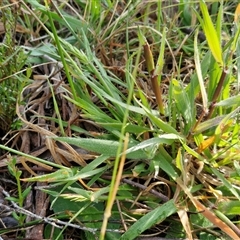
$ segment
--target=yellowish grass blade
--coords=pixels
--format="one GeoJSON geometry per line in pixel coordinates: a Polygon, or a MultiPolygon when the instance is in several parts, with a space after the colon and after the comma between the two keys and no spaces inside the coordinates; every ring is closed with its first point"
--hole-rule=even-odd
{"type": "Polygon", "coordinates": [[[203,18],[200,17],[198,13],[197,14],[197,15],[202,26],[204,32],[210,49],[213,55],[213,56],[218,63],[219,65],[223,67],[224,63],[223,64],[222,51],[220,41],[220,40],[217,33],[210,16],[207,8],[206,4],[201,0],[200,5],[201,13],[202,11],[203,18]]]}

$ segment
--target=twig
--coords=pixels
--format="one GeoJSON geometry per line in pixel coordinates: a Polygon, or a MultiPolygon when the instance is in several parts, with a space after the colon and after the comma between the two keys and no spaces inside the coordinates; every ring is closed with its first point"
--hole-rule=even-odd
{"type": "MultiPolygon", "coordinates": [[[[10,207],[1,203],[0,202],[0,206],[8,211],[16,211],[16,212],[24,214],[31,217],[32,218],[40,220],[53,226],[59,228],[64,228],[62,227],[64,226],[76,228],[77,229],[81,229],[81,230],[90,232],[94,233],[98,231],[100,231],[100,229],[96,228],[91,228],[79,226],[79,225],[66,222],[53,218],[46,217],[42,217],[35,214],[18,206],[15,202],[11,201],[10,201],[13,207],[10,207]],[[64,225],[62,226],[59,225],[64,225]]],[[[0,190],[6,197],[10,197],[9,193],[2,188],[2,186],[0,186],[0,190]]],[[[124,231],[112,229],[106,229],[107,232],[116,232],[120,233],[124,232],[124,231]]]]}
{"type": "MultiPolygon", "coordinates": [[[[128,184],[139,188],[143,190],[146,190],[147,188],[147,187],[141,184],[135,182],[128,179],[122,179],[122,182],[124,182],[128,184]]],[[[169,200],[169,198],[161,193],[153,189],[150,189],[149,192],[158,197],[164,202],[170,201],[169,200]]]]}

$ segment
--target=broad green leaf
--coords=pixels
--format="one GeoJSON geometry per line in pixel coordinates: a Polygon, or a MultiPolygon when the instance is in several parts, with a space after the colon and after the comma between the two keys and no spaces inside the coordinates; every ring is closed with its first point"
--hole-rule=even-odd
{"type": "Polygon", "coordinates": [[[223,73],[222,69],[213,57],[212,57],[210,62],[210,66],[209,69],[211,69],[209,73],[208,88],[207,87],[208,100],[211,102],[213,99],[213,97],[219,82],[221,78],[222,73],[223,73]]]}
{"type": "Polygon", "coordinates": [[[143,46],[147,41],[143,33],[139,27],[138,29],[138,33],[137,31],[139,41],[143,46]]]}
{"type": "MultiPolygon", "coordinates": [[[[113,98],[108,95],[103,91],[100,89],[98,89],[99,95],[106,97],[109,100],[114,103],[115,103],[120,106],[125,107],[123,108],[128,109],[133,112],[138,113],[142,115],[146,115],[146,113],[142,108],[135,106],[131,105],[127,105],[127,104],[121,101],[119,101],[113,98]]],[[[66,97],[65,98],[77,106],[81,107],[81,106],[83,103],[83,101],[79,102],[75,101],[69,97],[64,96],[66,97]]],[[[155,110],[153,110],[153,113],[157,115],[159,113],[155,110]]],[[[90,103],[87,104],[90,105],[90,103]]],[[[86,110],[88,110],[87,107],[86,110]]],[[[98,110],[99,112],[101,111],[99,110],[98,110]]],[[[102,122],[99,120],[98,120],[98,121],[102,122]]],[[[107,116],[106,113],[105,115],[107,116]]],[[[108,117],[110,118],[109,115],[108,117]]],[[[96,109],[96,106],[95,107],[96,109]]]]}
{"type": "Polygon", "coordinates": [[[240,201],[230,200],[228,201],[221,201],[218,206],[218,210],[224,214],[227,215],[239,215],[240,209],[240,201]]]}
{"type": "Polygon", "coordinates": [[[6,200],[12,201],[18,203],[19,203],[19,198],[11,197],[5,197],[6,200]]]}
{"type": "Polygon", "coordinates": [[[72,16],[65,13],[60,16],[57,13],[51,12],[51,17],[60,24],[62,24],[64,26],[68,27],[69,30],[76,36],[74,33],[78,30],[80,26],[86,30],[88,26],[87,22],[78,19],[72,16]]]}
{"type": "MultiPolygon", "coordinates": [[[[115,141],[99,139],[87,138],[74,138],[62,137],[53,138],[56,140],[62,141],[82,148],[92,152],[101,154],[106,155],[110,157],[116,157],[117,152],[119,145],[119,141],[115,141]]],[[[144,150],[140,149],[138,150],[127,154],[127,158],[134,159],[148,159],[148,157],[144,150]]],[[[136,143],[129,143],[129,148],[130,148],[137,145],[136,143]]]]}
{"type": "Polygon", "coordinates": [[[150,228],[154,225],[161,222],[167,218],[169,216],[170,216],[178,211],[173,200],[171,200],[151,211],[141,218],[136,222],[121,236],[120,240],[132,240],[137,238],[141,233],[150,228]]]}
{"type": "Polygon", "coordinates": [[[172,133],[177,135],[179,134],[176,129],[172,127],[169,123],[165,122],[158,117],[157,117],[153,114],[150,112],[146,112],[151,121],[160,129],[167,133],[172,133]]]}
{"type": "Polygon", "coordinates": [[[103,195],[107,193],[109,193],[110,187],[103,187],[101,188],[97,191],[93,192],[91,196],[91,201],[96,201],[103,195]]]}
{"type": "MultiPolygon", "coordinates": [[[[78,212],[79,213],[79,210],[83,209],[79,215],[78,213],[76,217],[79,221],[84,222],[85,227],[94,228],[99,228],[101,227],[104,211],[104,203],[102,202],[95,203],[90,205],[87,203],[91,203],[90,201],[88,202],[75,202],[65,198],[59,197],[56,201],[55,200],[55,198],[50,196],[51,203],[52,202],[55,201],[55,202],[56,203],[52,206],[54,213],[58,214],[62,212],[64,210],[71,212],[73,214],[78,212]],[[87,206],[86,208],[86,204],[88,204],[87,206]]],[[[109,222],[108,227],[111,229],[119,229],[119,223],[113,223],[109,222]]],[[[119,219],[119,212],[115,211],[112,211],[112,218],[119,219]]],[[[65,219],[72,219],[72,215],[67,216],[65,213],[65,219]]],[[[59,187],[55,189],[56,193],[61,191],[61,187],[59,187]]],[[[105,238],[111,240],[116,238],[105,238]]],[[[120,239],[119,235],[116,239],[120,239]]],[[[65,193],[69,192],[69,190],[64,192],[65,193]]]]}
{"type": "Polygon", "coordinates": [[[98,20],[100,18],[101,10],[101,1],[90,1],[89,4],[89,14],[94,20],[98,20]]]}
{"type": "Polygon", "coordinates": [[[53,229],[53,226],[49,224],[47,224],[44,228],[44,237],[48,239],[57,239],[58,236],[58,240],[62,240],[64,239],[63,234],[61,234],[61,229],[54,227],[53,229]],[[57,235],[59,235],[60,233],[60,236],[57,235]]]}
{"type": "MultiPolygon", "coordinates": [[[[141,174],[141,173],[145,173],[150,171],[146,169],[146,163],[139,163],[141,164],[137,164],[133,169],[130,170],[132,171],[134,176],[137,176],[141,174]]],[[[154,160],[151,160],[151,164],[153,161],[154,160]]]]}
{"type": "MultiPolygon", "coordinates": [[[[128,110],[134,112],[144,115],[146,115],[146,111],[145,113],[144,109],[141,108],[136,106],[130,105],[125,104],[127,103],[121,102],[109,96],[105,96],[107,95],[104,93],[102,93],[103,95],[104,96],[111,101],[114,102],[123,107],[126,109],[130,109],[128,110]]],[[[157,115],[159,112],[155,110],[152,110],[153,114],[157,115]]]]}

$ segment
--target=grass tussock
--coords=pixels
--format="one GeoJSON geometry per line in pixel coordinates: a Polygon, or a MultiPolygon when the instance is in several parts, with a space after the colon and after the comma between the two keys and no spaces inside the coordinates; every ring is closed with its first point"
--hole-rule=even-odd
{"type": "Polygon", "coordinates": [[[239,153],[239,49],[239,5],[226,1],[139,1],[26,1],[1,3],[2,14],[0,22],[2,42],[0,52],[1,61],[0,70],[0,88],[2,99],[0,106],[0,118],[9,124],[7,132],[1,125],[2,151],[0,167],[8,170],[1,174],[3,179],[11,178],[11,184],[6,180],[1,188],[6,202],[0,205],[11,215],[8,220],[14,221],[13,227],[2,217],[5,228],[0,229],[0,234],[30,238],[40,233],[43,239],[152,239],[159,238],[194,239],[240,239],[240,232],[238,228],[240,203],[239,180],[240,176],[239,153]]]}

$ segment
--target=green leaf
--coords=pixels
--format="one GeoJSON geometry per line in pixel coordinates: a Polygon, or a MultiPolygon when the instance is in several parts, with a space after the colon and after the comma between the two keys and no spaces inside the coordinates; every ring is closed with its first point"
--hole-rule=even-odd
{"type": "Polygon", "coordinates": [[[141,218],[136,222],[121,236],[120,240],[130,240],[134,239],[140,235],[140,234],[154,225],[163,221],[164,220],[169,216],[170,216],[178,211],[173,200],[171,200],[166,203],[158,207],[141,218]]]}
{"type": "Polygon", "coordinates": [[[35,182],[33,181],[46,182],[53,182],[64,181],[68,181],[69,178],[73,176],[73,169],[61,169],[52,173],[38,176],[30,178],[27,178],[21,179],[22,181],[35,182]]]}
{"type": "Polygon", "coordinates": [[[224,185],[234,196],[240,200],[240,197],[238,193],[234,187],[232,185],[217,169],[213,168],[211,168],[212,171],[216,176],[219,180],[221,180],[224,185]]]}
{"type": "Polygon", "coordinates": [[[16,158],[11,158],[11,159],[8,164],[8,169],[12,176],[16,177],[16,158]]]}
{"type": "Polygon", "coordinates": [[[240,177],[240,166],[239,162],[235,160],[233,163],[234,163],[234,167],[238,176],[240,177]]]}
{"type": "Polygon", "coordinates": [[[190,154],[195,157],[199,160],[204,162],[205,158],[200,154],[193,149],[188,146],[189,145],[183,144],[184,149],[190,154]]]}
{"type": "MultiPolygon", "coordinates": [[[[71,201],[68,199],[60,197],[55,201],[55,198],[51,196],[50,199],[51,202],[55,202],[52,207],[53,210],[55,214],[62,213],[63,210],[69,211],[73,214],[77,213],[82,208],[81,214],[78,214],[76,218],[80,221],[83,222],[85,227],[96,228],[100,228],[102,223],[102,220],[104,212],[104,203],[100,202],[89,205],[90,202],[77,202],[71,201]]],[[[112,223],[107,224],[110,229],[119,229],[120,225],[116,221],[112,223]]],[[[114,211],[113,210],[112,215],[113,220],[119,218],[119,212],[114,211]]],[[[61,187],[54,189],[57,193],[61,191],[61,187]]],[[[72,215],[67,216],[65,213],[65,218],[72,219],[72,215]]],[[[105,238],[108,239],[116,239],[114,238],[105,238]]],[[[119,234],[117,239],[121,238],[120,237],[119,234]]],[[[69,192],[69,190],[64,192],[64,193],[69,192]]],[[[75,183],[74,186],[78,186],[75,183]]]]}
{"type": "MultiPolygon", "coordinates": [[[[186,90],[189,96],[189,99],[195,99],[196,97],[199,93],[200,88],[199,84],[199,80],[197,74],[195,73],[193,73],[190,78],[191,78],[190,82],[186,88],[186,90]]],[[[211,67],[211,63],[210,65],[212,55],[210,50],[204,56],[201,62],[200,68],[201,70],[203,79],[206,78],[206,77],[208,73],[210,68],[212,71],[211,67]]],[[[191,108],[193,108],[195,106],[195,102],[193,101],[190,103],[192,104],[191,108]]]]}
{"type": "Polygon", "coordinates": [[[14,197],[5,197],[6,200],[12,201],[18,203],[19,203],[19,199],[14,197]]]}
{"type": "MultiPolygon", "coordinates": [[[[139,163],[141,164],[137,164],[132,170],[133,174],[136,175],[140,175],[141,173],[148,172],[148,170],[146,170],[146,164],[144,163],[139,163]]],[[[153,162],[151,159],[151,164],[153,162]]]]}
{"type": "Polygon", "coordinates": [[[35,8],[39,10],[41,10],[45,12],[46,10],[47,12],[47,8],[43,5],[38,2],[40,1],[32,0],[26,0],[26,2],[30,4],[35,8]]]}
{"type": "Polygon", "coordinates": [[[140,101],[136,100],[138,103],[143,109],[144,112],[145,110],[145,114],[143,115],[147,115],[150,119],[157,127],[161,129],[165,132],[168,133],[172,133],[178,135],[179,135],[177,131],[168,123],[165,122],[159,118],[156,112],[156,111],[151,110],[144,106],[140,101]]]}
{"type": "MultiPolygon", "coordinates": [[[[92,152],[102,154],[106,156],[112,157],[116,157],[117,152],[119,144],[119,141],[104,140],[100,139],[86,138],[76,138],[60,137],[56,137],[55,140],[63,141],[68,143],[82,148],[92,152]]],[[[127,158],[134,159],[147,159],[148,157],[144,150],[140,149],[139,150],[132,152],[131,152],[127,154],[127,158]]],[[[129,148],[130,148],[137,145],[136,143],[129,143],[129,148]]]]}
{"type": "Polygon", "coordinates": [[[48,239],[56,239],[63,240],[64,238],[62,234],[61,233],[60,238],[58,235],[60,234],[61,230],[61,229],[51,226],[53,225],[47,224],[44,228],[44,237],[48,239]]]}
{"type": "Polygon", "coordinates": [[[196,135],[203,132],[204,131],[205,131],[220,124],[220,122],[224,119],[225,115],[221,115],[223,116],[218,116],[214,118],[207,120],[199,124],[194,130],[193,134],[196,135]]]}
{"type": "Polygon", "coordinates": [[[97,167],[109,158],[109,157],[105,155],[102,155],[96,158],[85,166],[85,167],[81,169],[78,173],[79,174],[89,173],[90,172],[97,168],[97,167]]]}
{"type": "Polygon", "coordinates": [[[181,0],[180,0],[179,9],[181,13],[181,20],[183,21],[183,25],[186,26],[190,26],[192,21],[192,13],[190,7],[191,2],[190,4],[188,1],[184,0],[185,1],[181,0]]]}
{"type": "Polygon", "coordinates": [[[22,194],[22,198],[25,199],[28,195],[31,190],[31,186],[30,186],[24,190],[22,194]]]}
{"type": "MultiPolygon", "coordinates": [[[[236,108],[235,110],[231,112],[227,115],[225,115],[223,119],[221,121],[217,127],[215,131],[215,135],[218,140],[220,140],[220,138],[223,133],[224,128],[226,125],[226,128],[228,124],[229,126],[230,121],[235,117],[236,117],[239,111],[239,108],[236,108]]],[[[226,132],[226,129],[225,130],[226,132]]]]}
{"type": "Polygon", "coordinates": [[[196,10],[196,13],[197,15],[202,27],[204,32],[210,49],[217,63],[221,65],[219,66],[223,66],[224,65],[222,55],[222,51],[219,38],[216,30],[213,24],[210,16],[208,11],[206,3],[202,0],[200,2],[200,7],[202,14],[203,18],[202,19],[196,10]]]}
{"type": "Polygon", "coordinates": [[[237,96],[230,97],[215,104],[215,106],[219,107],[222,106],[229,108],[230,107],[235,106],[239,106],[240,104],[240,95],[235,95],[237,96]]]}
{"type": "Polygon", "coordinates": [[[218,210],[224,214],[229,215],[239,215],[240,209],[240,201],[234,201],[228,200],[230,201],[224,201],[220,202],[218,206],[218,210]]]}
{"type": "Polygon", "coordinates": [[[185,132],[187,133],[194,124],[195,123],[194,108],[192,108],[191,102],[187,93],[184,87],[182,86],[181,86],[180,82],[175,79],[172,80],[173,86],[173,98],[175,99],[177,106],[179,112],[181,113],[185,120],[186,124],[184,131],[185,132]]]}
{"type": "Polygon", "coordinates": [[[197,38],[198,34],[198,32],[197,30],[194,40],[194,57],[196,69],[196,72],[198,77],[200,89],[202,98],[203,108],[204,112],[207,113],[208,111],[208,99],[205,86],[204,83],[200,61],[198,46],[197,38]]]}
{"type": "Polygon", "coordinates": [[[141,149],[145,149],[157,146],[158,148],[159,144],[165,144],[170,145],[172,144],[174,140],[178,140],[181,138],[178,135],[174,134],[164,134],[147,140],[146,140],[138,144],[137,145],[130,148],[126,151],[127,154],[133,152],[137,151],[141,149]]]}
{"type": "Polygon", "coordinates": [[[104,167],[98,168],[91,171],[86,172],[85,169],[82,173],[81,171],[77,173],[71,177],[68,178],[68,181],[75,181],[79,179],[80,178],[84,179],[85,178],[95,176],[100,173],[104,173],[107,170],[108,166],[106,166],[104,167]]]}
{"type": "Polygon", "coordinates": [[[161,44],[160,51],[157,62],[156,69],[154,71],[154,75],[155,75],[159,76],[159,80],[161,80],[162,69],[163,69],[164,64],[165,60],[164,62],[165,51],[166,37],[167,30],[168,31],[167,27],[164,27],[162,32],[164,33],[162,33],[161,44]]]}
{"type": "Polygon", "coordinates": [[[158,162],[160,168],[165,172],[174,180],[176,180],[179,176],[172,164],[167,160],[161,152],[159,152],[153,159],[153,161],[158,162]]]}

